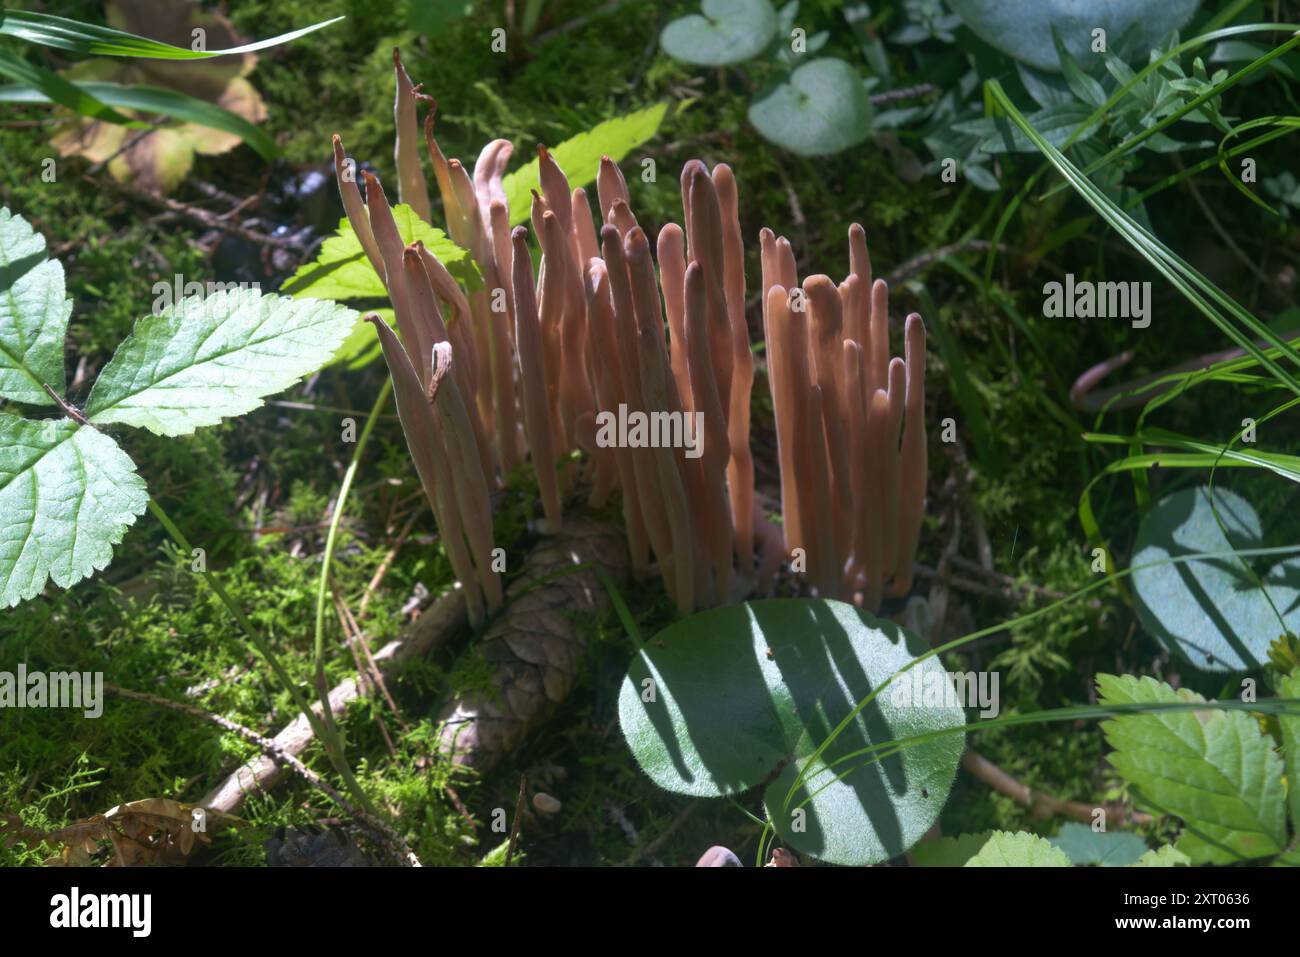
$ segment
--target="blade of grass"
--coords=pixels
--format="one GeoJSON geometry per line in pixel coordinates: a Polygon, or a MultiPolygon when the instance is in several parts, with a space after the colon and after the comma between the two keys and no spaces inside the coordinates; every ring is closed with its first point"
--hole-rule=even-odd
{"type": "Polygon", "coordinates": [[[187,49],[107,27],[32,11],[0,10],[0,36],[9,36],[35,44],[79,54],[186,60],[252,52],[283,44],[338,22],[346,17],[338,17],[274,37],[230,48],[210,51],[187,49]]]}
{"type": "Polygon", "coordinates": [[[56,73],[26,61],[5,49],[0,48],[0,75],[16,81],[22,88],[37,91],[48,102],[55,102],[79,113],[109,122],[137,127],[145,125],[121,115],[92,94],[56,73]]]}
{"type": "Polygon", "coordinates": [[[989,80],[988,86],[995,101],[1066,179],[1073,188],[1128,242],[1231,340],[1256,359],[1291,390],[1300,396],[1300,380],[1266,356],[1250,337],[1216,309],[1219,305],[1257,337],[1280,349],[1283,357],[1300,366],[1300,354],[1287,342],[1236,303],[1135,221],[1103,193],[1062,154],[1038,133],[1015,106],[997,80],[989,80]]]}
{"type": "MultiPolygon", "coordinates": [[[[267,161],[273,161],[281,152],[272,138],[264,131],[244,118],[214,103],[171,90],[147,85],[126,85],[102,82],[68,84],[84,96],[107,106],[158,114],[231,133],[239,137],[267,161]]],[[[38,104],[56,102],[66,106],[71,104],[50,96],[48,92],[30,85],[18,84],[0,87],[0,102],[38,104]]],[[[135,126],[145,125],[110,111],[113,116],[101,116],[78,109],[84,114],[111,122],[135,126]]],[[[5,54],[0,49],[0,59],[5,54]]]]}

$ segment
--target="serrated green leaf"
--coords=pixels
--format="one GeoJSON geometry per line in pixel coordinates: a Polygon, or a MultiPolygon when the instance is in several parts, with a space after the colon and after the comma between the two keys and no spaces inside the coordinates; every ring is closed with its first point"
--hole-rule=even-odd
{"type": "MultiPolygon", "coordinates": [[[[1141,802],[1154,810],[1182,818],[1186,827],[1176,846],[1195,863],[1223,864],[1280,853],[1286,844],[1281,761],[1256,721],[1244,711],[1208,709],[1201,711],[1173,711],[1126,715],[1105,721],[1100,725],[1113,750],[1109,762],[1138,793],[1141,802]]],[[[1205,701],[1201,696],[1186,689],[1176,690],[1151,678],[1098,674],[1097,683],[1102,705],[1205,701]]]]}
{"type": "Polygon", "coordinates": [[[1016,832],[994,831],[980,850],[965,863],[965,867],[1069,867],[1070,862],[1066,854],[1043,838],[1027,832],[1016,832]]]}
{"type": "Polygon", "coordinates": [[[868,764],[871,745],[962,727],[966,718],[959,704],[933,700],[928,690],[923,704],[909,692],[915,687],[940,688],[950,680],[935,657],[918,662],[899,685],[870,701],[821,754],[787,804],[797,773],[860,701],[927,650],[924,642],[889,620],[877,619],[845,603],[818,599],[774,599],[709,610],[674,623],[651,640],[629,665],[619,699],[620,726],[637,762],[658,786],[680,793],[702,796],[734,795],[768,782],[763,800],[776,830],[788,846],[827,862],[850,865],[874,864],[906,852],[930,829],[947,799],[965,741],[962,733],[944,734],[868,764]],[[653,682],[653,700],[645,700],[646,681],[653,682]]]}
{"type": "Polygon", "coordinates": [[[1172,845],[1165,845],[1155,850],[1149,850],[1136,861],[1128,866],[1135,867],[1162,867],[1191,866],[1191,859],[1172,845]]]}
{"type": "Polygon", "coordinates": [[[113,547],[148,504],[148,493],[130,458],[107,435],[65,419],[31,421],[0,412],[0,606],[9,607],[38,594],[49,580],[65,588],[109,564],[113,547]]]}
{"type": "Polygon", "coordinates": [[[1073,865],[1117,867],[1128,866],[1138,861],[1148,850],[1141,836],[1128,832],[1118,831],[1114,832],[1094,831],[1092,827],[1078,822],[1070,822],[1063,825],[1057,835],[1048,841],[1064,852],[1073,865]]]}
{"type": "MultiPolygon", "coordinates": [[[[571,187],[585,186],[595,180],[602,156],[608,156],[617,164],[634,149],[653,137],[661,124],[668,108],[668,103],[659,103],[638,111],[602,122],[588,131],[566,140],[549,151],[567,178],[571,187]]],[[[530,216],[532,190],[539,190],[539,161],[535,159],[502,178],[502,187],[508,200],[511,226],[525,222],[530,216]]]]}
{"type": "Polygon", "coordinates": [[[41,386],[47,383],[61,396],[65,388],[63,345],[72,304],[65,294],[63,266],[56,260],[46,259],[46,240],[22,217],[0,207],[0,398],[32,404],[48,405],[54,402],[41,386]]]}
{"type": "Polygon", "coordinates": [[[673,58],[698,65],[717,66],[740,62],[756,56],[764,50],[776,34],[778,23],[777,15],[769,0],[703,0],[700,14],[691,14],[670,22],[661,33],[660,44],[664,52],[673,58]]]}
{"type": "MultiPolygon", "coordinates": [[[[347,217],[340,221],[336,235],[326,240],[314,261],[299,268],[281,287],[281,292],[299,299],[309,298],[341,301],[370,298],[387,298],[387,291],[383,281],[371,265],[347,217]]],[[[428,224],[408,204],[398,204],[392,211],[401,238],[406,245],[419,240],[462,283],[472,285],[478,275],[465,249],[455,244],[443,231],[428,224]]]]}
{"type": "Polygon", "coordinates": [[[962,867],[987,844],[993,832],[984,831],[952,837],[943,837],[936,841],[924,841],[913,847],[909,854],[916,867],[962,867]]]}
{"type": "Polygon", "coordinates": [[[118,423],[141,427],[162,435],[182,435],[260,406],[262,397],[286,388],[327,361],[351,329],[357,313],[336,303],[260,294],[251,288],[189,297],[164,309],[160,315],[141,318],[101,373],[90,394],[85,414],[93,424],[118,423]]]}

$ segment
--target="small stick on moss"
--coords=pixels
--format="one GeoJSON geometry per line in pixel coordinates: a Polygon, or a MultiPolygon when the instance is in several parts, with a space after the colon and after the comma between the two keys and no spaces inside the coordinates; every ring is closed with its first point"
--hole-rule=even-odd
{"type": "Polygon", "coordinates": [[[318,789],[346,813],[377,834],[383,846],[409,866],[422,866],[418,858],[400,835],[385,822],[357,808],[296,757],[282,748],[275,742],[232,720],[197,707],[157,696],[120,687],[106,682],[104,688],[111,695],[173,710],[218,726],[237,735],[291,769],[310,785],[318,789]]]}

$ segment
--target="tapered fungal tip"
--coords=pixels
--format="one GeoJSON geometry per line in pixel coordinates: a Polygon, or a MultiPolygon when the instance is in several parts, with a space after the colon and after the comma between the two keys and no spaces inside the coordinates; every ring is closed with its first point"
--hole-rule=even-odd
{"type": "Polygon", "coordinates": [[[858,223],[853,223],[849,228],[849,235],[850,239],[865,239],[865,229],[858,223]]]}
{"type": "Polygon", "coordinates": [[[546,146],[542,143],[538,143],[537,150],[539,161],[544,162],[551,162],[551,155],[546,146]]]}
{"type": "Polygon", "coordinates": [[[625,252],[629,259],[639,259],[648,255],[649,244],[643,229],[638,224],[629,230],[624,240],[625,252]]]}
{"type": "Polygon", "coordinates": [[[526,227],[522,225],[518,225],[511,230],[511,239],[513,243],[526,243],[527,239],[528,231],[526,227]]]}
{"type": "Polygon", "coordinates": [[[381,316],[374,312],[369,312],[362,317],[364,321],[371,323],[373,325],[377,325],[384,322],[381,316]]]}

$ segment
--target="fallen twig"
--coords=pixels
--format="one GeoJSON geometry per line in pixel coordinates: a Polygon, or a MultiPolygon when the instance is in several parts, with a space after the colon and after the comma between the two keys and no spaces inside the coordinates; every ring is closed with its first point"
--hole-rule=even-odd
{"type": "Polygon", "coordinates": [[[962,755],[962,768],[998,792],[1027,807],[1036,817],[1049,817],[1053,815],[1062,815],[1087,824],[1093,823],[1096,810],[1101,809],[1110,821],[1113,816],[1116,823],[1148,824],[1152,821],[1151,815],[1131,810],[1121,804],[1089,804],[1084,802],[1063,800],[1034,789],[1016,779],[992,762],[970,749],[962,755]]]}
{"type": "MultiPolygon", "coordinates": [[[[241,737],[295,772],[309,784],[319,790],[354,819],[373,832],[384,847],[409,866],[421,866],[420,861],[401,836],[387,823],[355,807],[323,779],[278,743],[230,719],[191,705],[105,683],[105,690],[111,695],[173,710],[218,726],[241,737]]],[[[218,810],[206,802],[209,809],[218,810]]]]}

